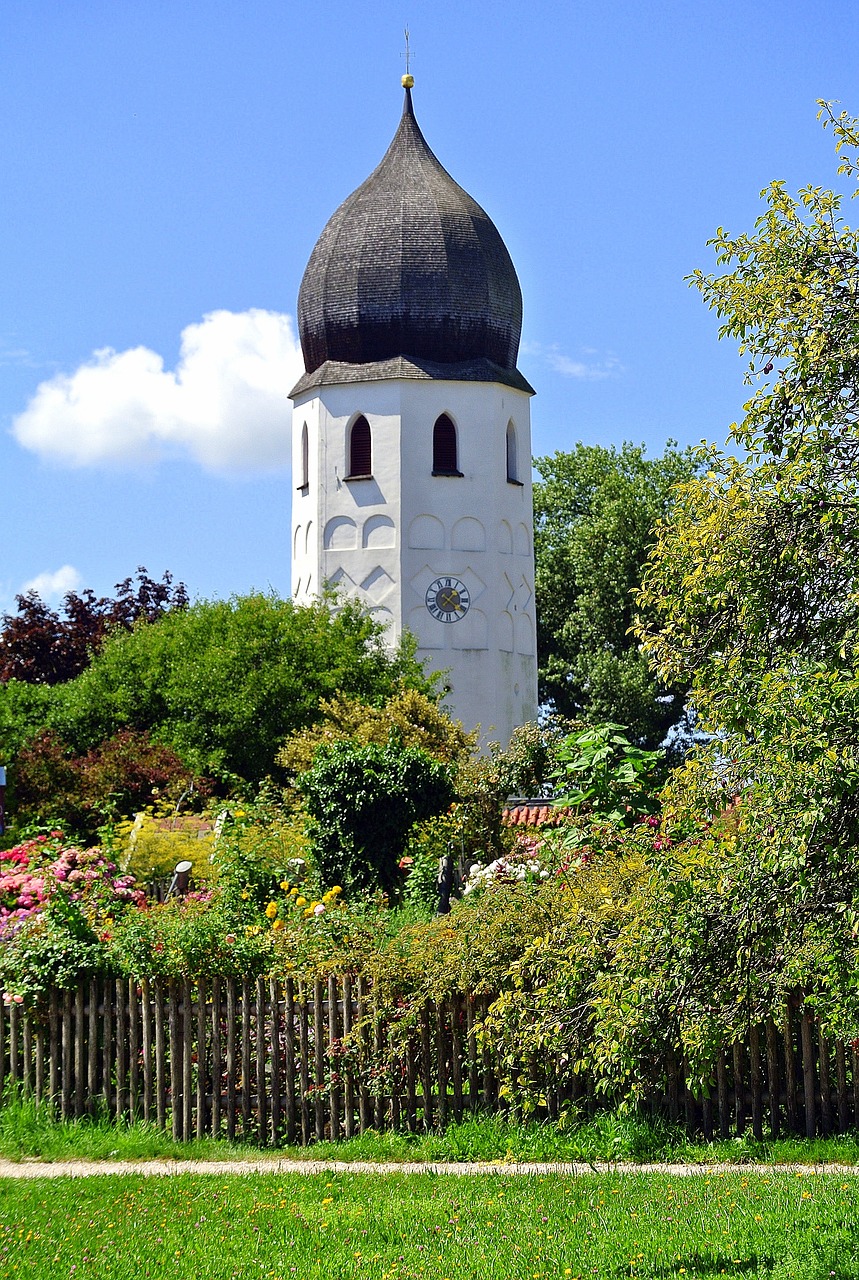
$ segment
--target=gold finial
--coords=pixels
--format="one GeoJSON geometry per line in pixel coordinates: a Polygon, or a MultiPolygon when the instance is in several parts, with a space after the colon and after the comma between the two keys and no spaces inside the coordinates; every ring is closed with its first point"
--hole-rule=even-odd
{"type": "Polygon", "coordinates": [[[407,89],[411,89],[414,85],[414,78],[410,73],[410,59],[411,55],[410,44],[410,34],[407,26],[404,30],[405,44],[405,52],[403,56],[405,57],[406,71],[401,80],[402,86],[407,89]]]}

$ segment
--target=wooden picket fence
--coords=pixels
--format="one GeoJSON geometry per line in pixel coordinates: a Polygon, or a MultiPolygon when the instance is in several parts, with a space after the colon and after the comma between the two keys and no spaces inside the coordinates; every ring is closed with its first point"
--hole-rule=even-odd
{"type": "MultiPolygon", "coordinates": [[[[457,996],[440,1005],[427,1004],[409,1024],[381,1017],[366,979],[346,975],[305,983],[293,979],[136,981],[93,978],[73,990],[53,990],[44,1014],[4,1002],[0,1016],[0,1084],[50,1106],[63,1118],[109,1113],[120,1119],[143,1119],[169,1129],[178,1141],[210,1135],[277,1145],[350,1137],[367,1129],[430,1130],[472,1112],[509,1111],[491,1051],[476,1032],[490,1004],[486,996],[457,996]]],[[[681,1061],[655,1063],[646,1095],[650,1110],[706,1135],[804,1133],[808,1136],[859,1129],[859,1051],[821,1035],[811,1010],[800,1002],[786,1008],[780,1026],[770,1020],[715,1057],[710,1088],[697,1097],[687,1085],[681,1061]]],[[[544,1114],[552,1118],[571,1102],[592,1113],[612,1099],[598,1099],[591,1078],[560,1070],[555,1062],[528,1061],[529,1077],[545,1098],[544,1114]]]]}
{"type": "Polygon", "coordinates": [[[91,980],[72,990],[53,990],[44,1016],[5,1003],[0,1018],[0,1083],[53,1106],[63,1119],[105,1112],[126,1119],[141,1118],[171,1130],[177,1141],[211,1135],[280,1145],[351,1136],[370,1128],[432,1129],[475,1109],[490,1110],[497,1104],[497,1086],[486,1052],[477,1046],[475,1028],[489,1004],[485,998],[461,998],[442,1008],[427,1006],[404,1047],[400,1068],[391,1071],[386,1051],[391,1028],[377,1015],[367,980],[346,975],[306,984],[290,979],[167,981],[91,980]]]}

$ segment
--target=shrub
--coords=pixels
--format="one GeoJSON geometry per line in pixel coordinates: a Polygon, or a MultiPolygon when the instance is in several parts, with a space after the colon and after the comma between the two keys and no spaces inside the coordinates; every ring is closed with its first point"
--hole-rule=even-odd
{"type": "Polygon", "coordinates": [[[304,814],[284,803],[278,791],[270,784],[263,784],[255,799],[225,807],[218,816],[212,858],[212,869],[216,879],[232,893],[245,893],[261,908],[276,894],[279,883],[285,880],[292,884],[307,884],[308,888],[316,884],[316,875],[308,839],[304,829],[304,814]]]}
{"type": "Polygon", "coordinates": [[[192,875],[195,885],[205,884],[213,878],[214,819],[194,815],[179,815],[169,810],[158,812],[139,812],[134,820],[120,824],[116,831],[125,855],[125,866],[136,878],[145,881],[170,878],[179,861],[190,861],[192,868],[192,875]]]}
{"type": "Polygon", "coordinates": [[[86,840],[93,840],[106,820],[129,815],[152,803],[159,795],[177,801],[181,795],[194,791],[203,796],[211,793],[211,782],[195,775],[170,748],[152,740],[147,732],[125,729],[80,756],[75,756],[53,730],[45,730],[19,752],[14,769],[17,807],[20,816],[57,822],[86,840]]]}
{"type": "Polygon", "coordinates": [[[270,971],[272,954],[272,935],[252,903],[221,891],[201,891],[128,913],[118,920],[109,940],[109,961],[116,971],[139,979],[156,977],[195,978],[212,976],[253,977],[270,971]]]}
{"type": "Polygon", "coordinates": [[[399,861],[403,855],[408,832],[415,822],[447,810],[454,796],[449,769],[419,748],[402,746],[392,736],[384,746],[372,743],[362,747],[347,741],[319,747],[312,768],[299,777],[296,784],[304,798],[310,821],[309,833],[318,872],[324,882],[338,882],[350,890],[375,890],[396,893],[401,883],[399,861]]]}

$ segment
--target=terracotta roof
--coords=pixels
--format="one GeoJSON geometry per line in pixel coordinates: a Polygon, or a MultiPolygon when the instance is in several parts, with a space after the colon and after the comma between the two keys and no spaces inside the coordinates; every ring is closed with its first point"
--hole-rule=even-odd
{"type": "Polygon", "coordinates": [[[555,808],[551,802],[545,800],[529,801],[505,807],[502,812],[502,821],[505,826],[559,826],[569,814],[569,809],[563,809],[555,808]]]}
{"type": "Polygon", "coordinates": [[[414,116],[410,89],[406,89],[402,118],[391,145],[375,171],[333,214],[316,244],[303,277],[298,300],[298,324],[306,371],[311,374],[328,361],[361,366],[401,357],[447,365],[486,360],[503,370],[515,370],[522,320],[521,292],[513,263],[498,230],[483,209],[447,173],[426,143],[414,116]]]}

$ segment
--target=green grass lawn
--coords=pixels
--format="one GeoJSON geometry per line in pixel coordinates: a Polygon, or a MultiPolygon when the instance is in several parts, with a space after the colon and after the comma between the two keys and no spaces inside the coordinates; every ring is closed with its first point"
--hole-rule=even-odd
{"type": "Polygon", "coordinates": [[[741,1172],[672,1179],[660,1175],[514,1176],[376,1175],[115,1177],[0,1183],[0,1275],[109,1280],[170,1276],[180,1280],[236,1280],[240,1277],[394,1280],[431,1277],[435,1280],[538,1280],[546,1277],[683,1277],[705,1280],[718,1276],[853,1280],[859,1275],[859,1184],[838,1174],[745,1176],[741,1172]]]}

